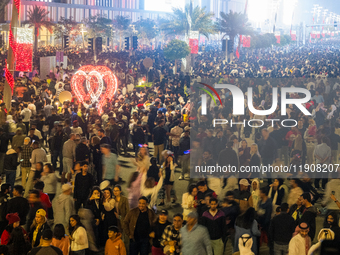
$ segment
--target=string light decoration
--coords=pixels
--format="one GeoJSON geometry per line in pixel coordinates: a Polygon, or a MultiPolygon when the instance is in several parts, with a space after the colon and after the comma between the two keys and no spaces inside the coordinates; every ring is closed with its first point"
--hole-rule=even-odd
{"type": "MultiPolygon", "coordinates": [[[[14,35],[13,34],[11,25],[10,23],[9,32],[9,44],[12,50],[14,57],[16,56],[17,47],[14,35]]],[[[11,88],[12,95],[13,95],[14,83],[14,79],[12,73],[8,70],[7,59],[6,61],[5,76],[6,80],[11,88]]],[[[21,0],[14,0],[14,3],[16,7],[18,14],[18,20],[20,16],[20,10],[21,0]]]]}
{"type": "Polygon", "coordinates": [[[32,28],[16,28],[16,53],[15,57],[16,61],[15,71],[31,72],[33,67],[32,63],[33,55],[33,45],[34,41],[33,30],[32,28]]]}
{"type": "Polygon", "coordinates": [[[14,0],[14,1],[18,14],[20,14],[20,10],[21,0],[14,0]]]}
{"type": "Polygon", "coordinates": [[[25,43],[18,43],[17,46],[16,65],[15,67],[16,71],[30,72],[32,71],[32,67],[33,49],[33,44],[25,43]]]}
{"type": "Polygon", "coordinates": [[[105,103],[106,99],[112,100],[116,92],[118,86],[118,82],[117,78],[109,68],[105,66],[95,66],[87,65],[81,67],[73,76],[71,80],[71,87],[79,102],[83,103],[84,102],[89,100],[92,104],[97,102],[97,108],[100,115],[103,113],[103,107],[105,103]],[[103,94],[104,85],[106,85],[106,89],[105,94],[103,94]]]}
{"type": "Polygon", "coordinates": [[[7,64],[7,59],[6,61],[5,76],[6,79],[8,83],[11,88],[11,92],[13,96],[14,85],[15,83],[13,76],[9,70],[8,71],[7,64]]]}
{"type": "Polygon", "coordinates": [[[12,49],[13,53],[14,57],[15,56],[17,51],[17,47],[15,46],[17,46],[14,35],[12,31],[11,25],[10,23],[9,36],[9,44],[12,49]]]}

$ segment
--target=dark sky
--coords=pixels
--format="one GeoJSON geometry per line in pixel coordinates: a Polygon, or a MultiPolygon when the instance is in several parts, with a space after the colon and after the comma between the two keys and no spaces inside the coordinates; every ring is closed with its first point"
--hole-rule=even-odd
{"type": "Polygon", "coordinates": [[[340,0],[298,0],[298,4],[296,10],[296,20],[297,18],[300,22],[303,18],[306,22],[312,22],[312,16],[311,12],[314,4],[318,4],[324,8],[322,9],[327,9],[330,11],[328,12],[333,12],[339,15],[340,15],[340,0]],[[310,13],[305,13],[308,11],[310,13]]]}

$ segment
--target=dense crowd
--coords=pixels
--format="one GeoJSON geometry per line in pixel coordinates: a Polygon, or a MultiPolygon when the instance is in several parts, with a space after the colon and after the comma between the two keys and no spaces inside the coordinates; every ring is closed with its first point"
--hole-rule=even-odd
{"type": "MultiPolygon", "coordinates": [[[[339,216],[340,181],[338,172],[318,174],[303,173],[296,175],[239,176],[232,173],[217,176],[190,178],[194,166],[230,165],[239,169],[243,166],[280,165],[308,166],[317,165],[336,165],[339,161],[340,126],[339,117],[340,98],[339,61],[340,49],[335,41],[301,47],[290,47],[245,52],[231,63],[224,62],[224,53],[217,50],[206,51],[195,56],[192,70],[186,73],[179,62],[177,67],[164,58],[161,50],[146,52],[105,52],[100,54],[96,63],[88,52],[67,51],[68,66],[59,65],[46,77],[40,77],[38,59],[34,60],[35,70],[29,74],[21,73],[16,77],[11,109],[2,102],[0,113],[0,169],[3,179],[0,192],[0,227],[1,239],[0,254],[96,254],[104,251],[105,255],[122,254],[184,254],[224,254],[228,241],[236,255],[260,254],[260,246],[267,245],[271,254],[305,255],[324,251],[325,247],[332,247],[339,252],[340,237],[339,216]],[[253,87],[252,99],[255,110],[271,109],[273,98],[272,88],[294,87],[307,88],[313,98],[303,106],[312,114],[306,117],[295,105],[289,105],[286,115],[282,115],[280,106],[269,116],[253,115],[245,103],[245,116],[233,116],[233,97],[231,92],[223,90],[221,95],[222,105],[215,104],[214,100],[208,99],[208,115],[201,115],[201,92],[198,88],[201,82],[212,85],[216,83],[233,84],[242,90],[247,98],[247,88],[253,87]],[[74,96],[70,101],[59,101],[60,92],[70,91],[73,71],[86,64],[107,65],[119,79],[118,89],[114,98],[106,102],[100,116],[95,105],[87,101],[81,104],[74,96]],[[239,125],[213,125],[213,119],[225,119],[239,123],[253,119],[264,122],[262,128],[239,125]],[[129,179],[123,180],[122,173],[125,169],[117,157],[124,157],[136,167],[129,179]],[[265,120],[296,120],[297,127],[284,127],[278,122],[265,122],[265,120]],[[175,190],[180,181],[186,183],[188,192],[181,194],[175,190]],[[142,63],[147,56],[153,59],[153,67],[147,70],[142,63]],[[326,218],[319,234],[316,217],[326,218]],[[182,213],[177,213],[175,203],[181,199],[182,213]],[[16,181],[18,167],[21,174],[21,181],[16,181]],[[176,171],[181,174],[176,179],[176,171]]],[[[40,49],[38,56],[53,55],[54,49],[40,49]]],[[[290,93],[289,98],[304,98],[302,94],[290,93]]],[[[0,82],[3,91],[4,77],[0,82]]],[[[279,89],[279,103],[282,96],[279,89]]]]}

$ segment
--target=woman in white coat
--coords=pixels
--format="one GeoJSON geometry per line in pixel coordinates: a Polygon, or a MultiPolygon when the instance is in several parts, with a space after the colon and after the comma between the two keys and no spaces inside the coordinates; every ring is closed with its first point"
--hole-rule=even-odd
{"type": "Polygon", "coordinates": [[[191,184],[188,189],[188,192],[183,194],[182,199],[183,217],[184,220],[187,220],[187,215],[191,212],[196,210],[197,201],[197,197],[198,189],[196,185],[197,184],[191,184]]]}
{"type": "Polygon", "coordinates": [[[70,217],[69,226],[69,230],[70,234],[69,236],[71,243],[71,250],[72,254],[79,255],[85,255],[85,251],[89,246],[88,242],[87,233],[85,229],[80,220],[80,217],[77,215],[73,215],[70,217]]]}

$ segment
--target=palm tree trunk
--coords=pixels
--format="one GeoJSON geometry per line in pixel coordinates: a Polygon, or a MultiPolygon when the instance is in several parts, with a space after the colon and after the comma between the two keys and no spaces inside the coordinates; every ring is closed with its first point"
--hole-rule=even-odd
{"type": "Polygon", "coordinates": [[[122,31],[120,31],[119,34],[120,39],[119,44],[119,51],[123,50],[122,49],[122,31]]]}
{"type": "MultiPolygon", "coordinates": [[[[5,83],[3,96],[3,100],[6,106],[7,110],[11,110],[12,91],[10,86],[7,81],[5,83]]],[[[14,28],[20,26],[20,17],[17,9],[16,8],[15,4],[13,4],[12,7],[12,18],[11,23],[12,31],[14,31],[14,28]]],[[[8,66],[7,67],[8,69],[14,77],[14,67],[15,57],[13,51],[11,47],[9,47],[7,59],[8,66]]]]}
{"type": "MultiPolygon", "coordinates": [[[[34,30],[35,41],[34,42],[34,53],[36,54],[38,50],[38,33],[39,29],[35,27],[34,30]]],[[[63,43],[63,40],[62,41],[63,43]]]]}

